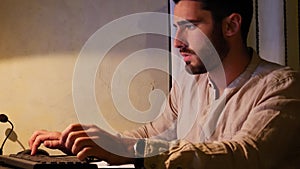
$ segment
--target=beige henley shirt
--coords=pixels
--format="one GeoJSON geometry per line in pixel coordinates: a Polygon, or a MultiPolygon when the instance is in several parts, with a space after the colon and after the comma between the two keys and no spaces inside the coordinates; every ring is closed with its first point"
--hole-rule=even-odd
{"type": "Polygon", "coordinates": [[[189,169],[193,168],[206,169],[267,169],[300,168],[300,102],[299,77],[298,73],[289,68],[270,63],[261,59],[253,52],[251,62],[245,71],[227,87],[222,95],[218,96],[214,89],[214,85],[209,81],[208,74],[192,75],[183,72],[182,76],[172,88],[164,112],[154,121],[141,127],[137,130],[123,132],[124,135],[137,138],[147,138],[145,150],[145,159],[144,164],[146,168],[160,169],[167,168],[180,168],[189,169]]]}

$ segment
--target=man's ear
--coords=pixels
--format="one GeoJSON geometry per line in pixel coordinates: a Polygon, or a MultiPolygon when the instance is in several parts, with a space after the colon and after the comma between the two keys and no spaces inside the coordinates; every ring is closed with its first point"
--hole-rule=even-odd
{"type": "Polygon", "coordinates": [[[223,30],[224,36],[229,37],[233,36],[240,32],[241,27],[242,19],[241,15],[237,13],[232,13],[230,16],[226,17],[223,21],[223,30]]]}

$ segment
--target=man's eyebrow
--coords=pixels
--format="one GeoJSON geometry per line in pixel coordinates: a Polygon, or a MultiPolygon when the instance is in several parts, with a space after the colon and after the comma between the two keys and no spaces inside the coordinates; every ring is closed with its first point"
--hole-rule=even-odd
{"type": "MultiPolygon", "coordinates": [[[[177,25],[181,26],[180,25],[190,24],[190,23],[194,24],[198,22],[200,22],[200,20],[180,20],[182,21],[178,21],[177,24],[177,25]]],[[[174,23],[174,25],[175,25],[175,24],[174,23]]]]}

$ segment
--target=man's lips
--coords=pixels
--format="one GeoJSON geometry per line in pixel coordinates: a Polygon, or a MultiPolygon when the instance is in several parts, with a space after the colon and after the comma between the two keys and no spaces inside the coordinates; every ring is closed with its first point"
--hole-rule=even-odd
{"type": "Polygon", "coordinates": [[[193,54],[187,53],[181,53],[182,57],[183,55],[183,60],[186,62],[190,62],[191,60],[191,55],[193,54]]]}

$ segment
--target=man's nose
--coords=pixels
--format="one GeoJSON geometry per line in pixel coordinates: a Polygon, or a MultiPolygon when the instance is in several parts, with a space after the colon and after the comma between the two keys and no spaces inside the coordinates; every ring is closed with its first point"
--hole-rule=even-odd
{"type": "Polygon", "coordinates": [[[180,48],[187,47],[187,43],[179,32],[176,32],[176,37],[175,35],[174,43],[173,43],[175,48],[180,48]]]}
{"type": "Polygon", "coordinates": [[[183,41],[176,38],[174,40],[174,47],[177,48],[182,48],[186,46],[184,42],[183,41]]]}

